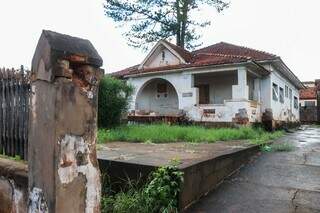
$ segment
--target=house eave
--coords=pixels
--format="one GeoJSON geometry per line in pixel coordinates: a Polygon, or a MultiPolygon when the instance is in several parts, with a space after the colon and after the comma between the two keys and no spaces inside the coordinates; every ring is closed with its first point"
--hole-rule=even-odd
{"type": "Polygon", "coordinates": [[[276,58],[269,60],[261,61],[257,61],[259,64],[270,63],[277,67],[281,73],[282,74],[295,86],[299,89],[303,89],[307,88],[305,86],[299,79],[290,69],[284,62],[281,58],[282,57],[276,57],[276,58]]]}
{"type": "Polygon", "coordinates": [[[238,63],[232,63],[217,65],[213,65],[199,66],[183,68],[173,69],[166,70],[160,71],[156,71],[143,73],[139,73],[128,75],[126,75],[122,78],[127,78],[144,76],[162,74],[169,73],[173,73],[189,71],[205,69],[209,69],[211,68],[215,69],[231,67],[246,66],[253,66],[258,68],[263,71],[262,75],[265,75],[270,73],[270,72],[260,65],[255,62],[256,61],[249,60],[249,61],[238,63]]]}

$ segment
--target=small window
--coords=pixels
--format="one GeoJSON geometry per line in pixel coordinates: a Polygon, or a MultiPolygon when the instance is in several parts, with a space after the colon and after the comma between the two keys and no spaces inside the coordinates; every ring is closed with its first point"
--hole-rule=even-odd
{"type": "Polygon", "coordinates": [[[284,103],[284,90],[281,86],[279,89],[279,97],[280,103],[284,103]]]}
{"type": "Polygon", "coordinates": [[[273,90],[272,88],[273,99],[274,101],[278,101],[278,92],[279,94],[278,89],[278,85],[274,83],[273,84],[273,90]]]}
{"type": "Polygon", "coordinates": [[[162,61],[166,60],[165,59],[165,51],[162,51],[162,61]]]}
{"type": "Polygon", "coordinates": [[[305,106],[307,107],[311,107],[316,106],[315,101],[305,101],[305,106]]]}
{"type": "Polygon", "coordinates": [[[299,105],[298,103],[298,99],[295,95],[294,97],[294,108],[297,109],[298,109],[299,105]]]}
{"type": "Polygon", "coordinates": [[[285,97],[288,98],[289,94],[289,89],[287,85],[285,87],[285,97]]]}
{"type": "Polygon", "coordinates": [[[167,93],[167,84],[165,83],[161,83],[157,84],[157,93],[167,93]]]}

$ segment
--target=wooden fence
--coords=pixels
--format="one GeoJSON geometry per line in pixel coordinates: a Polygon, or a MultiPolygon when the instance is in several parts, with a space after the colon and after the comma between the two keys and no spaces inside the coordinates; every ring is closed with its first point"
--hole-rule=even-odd
{"type": "Polygon", "coordinates": [[[22,67],[22,70],[6,69],[0,69],[0,154],[15,157],[20,156],[18,157],[27,161],[28,134],[28,117],[30,102],[30,81],[29,72],[25,72],[22,67]]]}

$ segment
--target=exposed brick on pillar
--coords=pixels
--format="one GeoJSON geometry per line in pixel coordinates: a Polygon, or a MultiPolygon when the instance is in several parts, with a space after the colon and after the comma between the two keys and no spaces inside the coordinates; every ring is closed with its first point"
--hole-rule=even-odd
{"type": "Polygon", "coordinates": [[[32,90],[29,135],[29,212],[66,212],[70,213],[77,212],[100,212],[100,174],[96,154],[97,110],[98,83],[102,73],[99,68],[102,64],[102,60],[93,46],[89,41],[49,31],[43,31],[38,43],[32,62],[32,90]]]}

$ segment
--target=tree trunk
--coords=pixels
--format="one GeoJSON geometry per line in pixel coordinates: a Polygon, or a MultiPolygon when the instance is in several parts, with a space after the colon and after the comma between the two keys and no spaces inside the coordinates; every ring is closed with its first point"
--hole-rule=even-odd
{"type": "Polygon", "coordinates": [[[176,44],[177,46],[181,46],[181,13],[179,1],[181,0],[176,0],[176,8],[177,16],[176,37],[176,44]]]}
{"type": "Polygon", "coordinates": [[[186,29],[187,22],[188,18],[188,12],[189,0],[184,0],[184,2],[182,10],[181,32],[181,40],[180,45],[181,43],[180,47],[184,48],[185,46],[186,29]]]}

